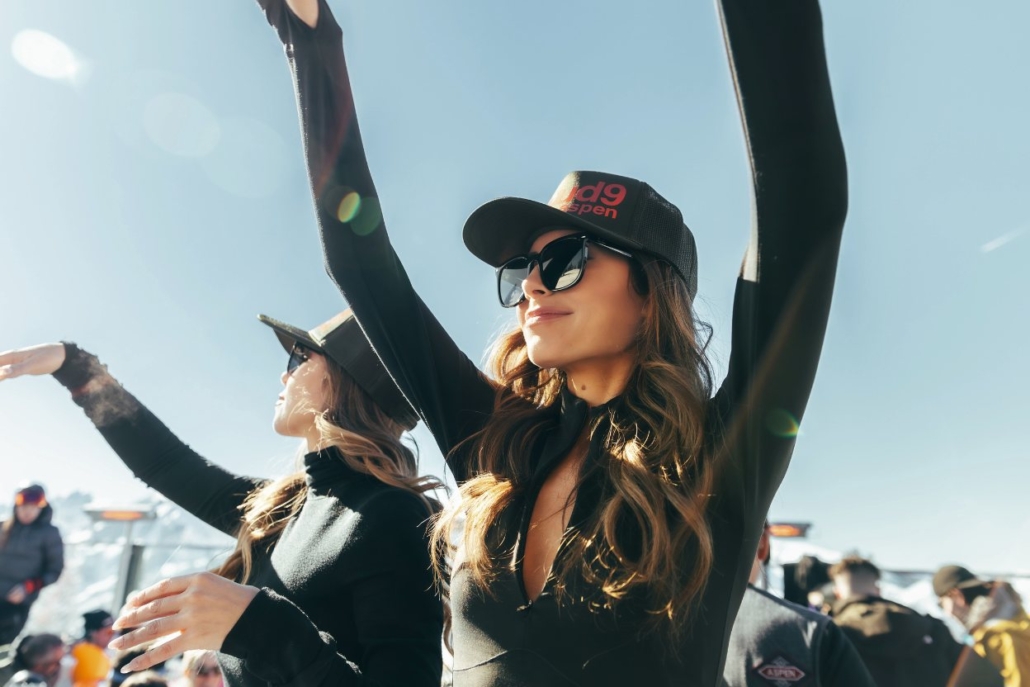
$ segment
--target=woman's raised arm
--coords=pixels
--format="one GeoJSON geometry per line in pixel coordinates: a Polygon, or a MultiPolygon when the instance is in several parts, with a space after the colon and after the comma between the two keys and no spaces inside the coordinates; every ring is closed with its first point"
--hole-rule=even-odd
{"type": "Polygon", "coordinates": [[[74,344],[46,344],[0,354],[0,381],[24,375],[52,375],[71,392],[74,402],[81,407],[115,452],[139,479],[203,521],[233,537],[240,523],[240,507],[248,493],[261,484],[261,480],[235,475],[207,461],[179,439],[113,377],[95,356],[80,349],[74,344]]]}
{"type": "Polygon", "coordinates": [[[469,475],[463,460],[450,455],[451,449],[482,426],[493,406],[494,387],[459,349],[418,296],[391,245],[384,223],[383,214],[363,149],[343,51],[342,32],[324,0],[258,0],[283,43],[293,72],[299,105],[306,157],[319,223],[327,270],[353,309],[364,332],[393,378],[429,427],[460,482],[469,475]]]}
{"type": "Polygon", "coordinates": [[[796,435],[813,384],[828,319],[847,202],[846,163],[832,97],[823,41],[821,12],[817,0],[720,0],[719,7],[748,149],[753,189],[753,227],[736,292],[733,313],[732,347],[728,375],[716,398],[734,471],[742,481],[743,506],[756,517],[763,517],[787,468],[796,435]]]}

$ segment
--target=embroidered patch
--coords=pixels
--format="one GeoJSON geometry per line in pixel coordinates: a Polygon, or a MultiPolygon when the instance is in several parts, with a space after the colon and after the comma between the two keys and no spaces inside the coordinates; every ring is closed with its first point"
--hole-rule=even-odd
{"type": "Polygon", "coordinates": [[[773,658],[762,663],[755,668],[754,672],[759,676],[775,687],[797,687],[809,676],[806,672],[780,653],[773,658]]]}

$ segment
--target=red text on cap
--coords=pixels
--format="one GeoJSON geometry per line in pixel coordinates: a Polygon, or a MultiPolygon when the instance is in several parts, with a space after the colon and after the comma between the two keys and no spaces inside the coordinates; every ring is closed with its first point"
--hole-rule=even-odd
{"type": "Polygon", "coordinates": [[[577,215],[590,214],[615,219],[618,215],[617,207],[625,200],[627,193],[626,187],[622,184],[599,181],[597,183],[580,187],[573,186],[563,199],[553,198],[551,204],[566,212],[577,215]]]}

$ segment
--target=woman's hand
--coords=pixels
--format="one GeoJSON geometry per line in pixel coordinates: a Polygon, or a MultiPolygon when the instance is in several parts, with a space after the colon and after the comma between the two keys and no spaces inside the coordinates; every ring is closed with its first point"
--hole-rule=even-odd
{"type": "Polygon", "coordinates": [[[108,646],[117,651],[135,648],[169,636],[177,635],[133,660],[122,671],[127,672],[147,669],[187,650],[219,650],[225,638],[259,591],[256,587],[241,585],[211,573],[207,572],[167,579],[131,596],[113,626],[115,630],[135,628],[132,632],[115,639],[108,646]]]}
{"type": "Polygon", "coordinates": [[[0,381],[26,375],[48,375],[58,370],[63,364],[65,360],[65,348],[63,344],[57,343],[51,343],[0,353],[0,381]]]}

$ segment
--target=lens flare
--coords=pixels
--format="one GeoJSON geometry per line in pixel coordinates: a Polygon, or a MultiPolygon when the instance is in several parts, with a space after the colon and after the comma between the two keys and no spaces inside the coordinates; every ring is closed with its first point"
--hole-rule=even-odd
{"type": "Polygon", "coordinates": [[[350,222],[351,229],[357,236],[366,236],[371,234],[377,230],[382,224],[383,217],[380,204],[378,198],[370,197],[363,200],[360,208],[357,214],[350,222]]]}
{"type": "Polygon", "coordinates": [[[28,71],[41,77],[56,80],[73,80],[79,75],[83,65],[67,45],[55,37],[42,31],[31,29],[25,29],[16,34],[12,42],[11,51],[15,60],[28,71]]]}
{"type": "Polygon", "coordinates": [[[766,427],[770,433],[781,438],[793,438],[798,436],[799,430],[799,422],[792,414],[785,410],[780,409],[776,409],[769,412],[766,418],[766,427]]]}
{"type": "Polygon", "coordinates": [[[340,202],[337,211],[337,217],[340,222],[347,223],[352,221],[360,212],[362,203],[360,195],[354,191],[348,191],[340,202]]]}

